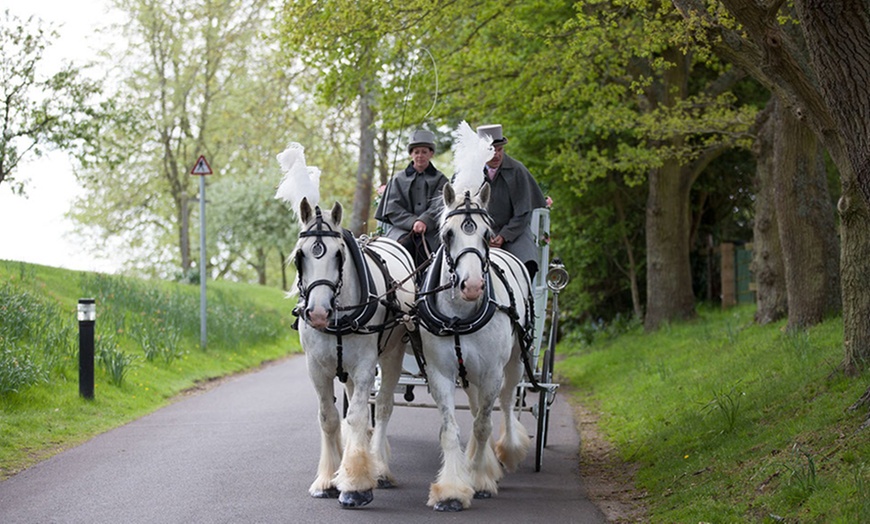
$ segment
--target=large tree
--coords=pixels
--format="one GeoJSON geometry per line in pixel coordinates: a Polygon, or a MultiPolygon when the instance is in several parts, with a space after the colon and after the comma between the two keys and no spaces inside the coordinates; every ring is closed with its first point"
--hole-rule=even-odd
{"type": "Polygon", "coordinates": [[[66,62],[55,72],[46,72],[42,62],[45,49],[59,36],[57,32],[33,17],[23,20],[13,14],[7,9],[0,20],[0,116],[0,187],[5,183],[15,193],[24,193],[27,181],[15,177],[16,169],[30,157],[39,157],[49,148],[76,148],[93,136],[98,121],[110,104],[99,105],[95,99],[101,91],[98,82],[84,77],[80,69],[66,62]]]}
{"type": "MultiPolygon", "coordinates": [[[[666,321],[694,316],[695,301],[690,262],[692,231],[692,187],[711,162],[730,147],[748,147],[754,108],[742,106],[728,90],[741,78],[710,56],[689,51],[680,40],[679,19],[671,6],[639,1],[620,2],[590,1],[577,3],[521,4],[507,10],[498,5],[482,12],[462,11],[454,4],[451,9],[456,19],[466,23],[440,25],[449,35],[437,50],[447,63],[448,102],[452,111],[466,109],[473,117],[499,120],[516,141],[508,153],[516,151],[552,192],[581,192],[618,174],[629,185],[646,184],[646,328],[653,329],[666,321]]],[[[559,236],[566,237],[574,233],[565,229],[559,236]]]]}
{"type": "MultiPolygon", "coordinates": [[[[195,259],[191,244],[196,232],[197,180],[189,171],[199,155],[205,155],[215,173],[208,182],[224,176],[249,176],[253,172],[279,179],[275,157],[289,139],[275,131],[293,131],[289,126],[282,129],[275,126],[292,121],[287,115],[298,111],[288,102],[293,100],[289,77],[276,70],[267,58],[274,50],[260,38],[269,27],[269,0],[191,1],[116,0],[113,6],[129,16],[122,29],[127,42],[127,51],[113,55],[118,65],[114,74],[121,80],[113,96],[128,111],[106,125],[93,152],[95,161],[80,173],[87,193],[76,204],[78,220],[96,228],[105,239],[123,237],[132,264],[145,273],[167,276],[174,272],[187,275],[195,259]],[[270,116],[274,126],[264,126],[251,115],[270,116]],[[276,96],[256,99],[253,94],[267,89],[276,96]]],[[[221,267],[220,261],[209,257],[210,262],[221,267]]]]}
{"type": "Polygon", "coordinates": [[[867,145],[870,141],[870,100],[866,95],[866,79],[870,73],[870,55],[864,45],[870,38],[870,4],[857,0],[831,2],[796,0],[798,20],[806,46],[806,51],[791,36],[785,25],[794,21],[784,2],[763,3],[752,0],[724,0],[710,5],[702,0],[673,0],[700,41],[706,44],[725,60],[742,68],[770,89],[815,135],[830,155],[840,175],[842,190],[838,206],[841,242],[841,274],[845,349],[844,368],[848,374],[857,373],[870,359],[870,294],[865,292],[870,286],[870,216],[868,204],[870,169],[867,145]]]}

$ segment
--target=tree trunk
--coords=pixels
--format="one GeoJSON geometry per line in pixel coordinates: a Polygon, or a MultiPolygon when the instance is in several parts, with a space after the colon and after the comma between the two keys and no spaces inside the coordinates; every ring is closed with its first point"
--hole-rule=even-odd
{"type": "MultiPolygon", "coordinates": [[[[637,275],[637,265],[635,259],[633,247],[626,228],[622,228],[621,235],[621,240],[625,249],[628,260],[628,267],[623,271],[629,279],[634,317],[639,320],[643,320],[643,312],[640,299],[639,285],[637,275]]],[[[619,187],[614,191],[614,203],[617,213],[617,218],[620,224],[626,224],[625,212],[619,187]]]]}
{"type": "Polygon", "coordinates": [[[758,136],[753,148],[756,159],[756,171],[755,184],[756,188],[755,217],[753,229],[753,257],[751,268],[757,286],[756,293],[757,310],[755,316],[755,321],[762,325],[776,321],[786,316],[788,308],[784,266],[776,213],[774,204],[773,155],[775,128],[774,114],[776,103],[775,95],[760,116],[758,136]]]}
{"type": "Polygon", "coordinates": [[[384,128],[378,141],[378,175],[378,186],[385,186],[387,183],[391,174],[391,164],[389,156],[389,145],[390,147],[388,132],[384,128]]]}
{"type": "MultiPolygon", "coordinates": [[[[695,177],[692,170],[673,159],[668,159],[661,168],[652,170],[649,177],[649,191],[646,210],[647,284],[647,298],[644,324],[645,330],[653,330],[666,322],[691,318],[695,316],[691,271],[689,242],[691,230],[690,209],[690,189],[695,177]]],[[[653,87],[651,105],[670,107],[686,97],[688,92],[689,64],[687,57],[675,48],[664,50],[663,56],[674,65],[663,76],[661,85],[653,87]]],[[[684,137],[671,137],[672,145],[679,146],[684,137]]]]}
{"type": "Polygon", "coordinates": [[[692,318],[695,314],[689,254],[690,213],[689,206],[690,179],[676,161],[668,161],[664,166],[650,174],[646,218],[647,272],[647,299],[644,326],[646,330],[654,330],[667,321],[692,318]]]}
{"type": "Polygon", "coordinates": [[[266,285],[267,281],[267,259],[266,254],[264,248],[258,247],[255,254],[256,258],[255,270],[257,274],[258,278],[258,284],[264,286],[266,285]]]}
{"type": "Polygon", "coordinates": [[[186,277],[191,267],[190,238],[190,202],[186,190],[182,190],[177,207],[180,216],[177,217],[179,226],[179,248],[181,255],[181,268],[182,272],[186,277]]]}
{"type": "Polygon", "coordinates": [[[870,103],[867,90],[870,79],[870,48],[867,44],[870,40],[870,7],[866,0],[844,0],[833,2],[822,0],[797,0],[795,4],[813,66],[816,71],[821,94],[846,145],[846,154],[855,174],[857,182],[866,202],[870,202],[870,103]]]}
{"type": "Polygon", "coordinates": [[[281,289],[286,292],[288,290],[287,273],[286,269],[287,267],[287,258],[283,250],[279,250],[280,263],[281,271],[281,289]]]}
{"type": "Polygon", "coordinates": [[[374,117],[372,106],[372,94],[364,89],[360,97],[360,145],[359,160],[351,219],[349,228],[356,237],[366,233],[371,205],[372,185],[375,167],[375,133],[373,125],[374,117]]]}
{"type": "Polygon", "coordinates": [[[870,6],[863,0],[844,0],[840,2],[826,2],[818,0],[797,0],[795,3],[822,96],[836,125],[837,135],[844,145],[840,155],[832,154],[840,171],[843,191],[838,207],[841,221],[842,259],[841,273],[843,297],[844,341],[844,367],[847,375],[856,375],[870,363],[870,286],[870,212],[867,205],[870,200],[870,99],[867,95],[867,83],[870,76],[870,51],[866,44],[870,39],[870,6]]]}
{"type": "Polygon", "coordinates": [[[788,329],[796,329],[808,327],[821,322],[828,314],[839,313],[841,307],[839,273],[839,248],[824,162],[824,152],[815,136],[784,104],[776,103],[774,113],[775,129],[773,183],[777,220],[782,248],[788,299],[788,329]]]}
{"type": "Polygon", "coordinates": [[[860,193],[856,183],[851,180],[843,180],[842,195],[837,205],[841,223],[842,248],[841,259],[841,276],[843,299],[844,341],[844,370],[849,375],[856,375],[870,363],[870,295],[867,291],[870,287],[870,240],[867,235],[870,230],[870,209],[860,193]]]}

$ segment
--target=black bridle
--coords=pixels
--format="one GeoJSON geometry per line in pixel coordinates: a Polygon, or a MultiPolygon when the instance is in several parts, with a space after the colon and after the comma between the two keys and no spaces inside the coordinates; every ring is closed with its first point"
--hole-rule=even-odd
{"type": "MultiPolygon", "coordinates": [[[[338,259],[338,277],[335,282],[325,279],[318,279],[304,287],[302,280],[302,260],[303,254],[301,250],[296,250],[294,261],[297,273],[297,285],[300,297],[307,302],[307,298],[313,289],[318,286],[327,286],[334,293],[330,305],[335,309],[335,297],[340,291],[343,281],[343,274],[344,258],[343,253],[339,250],[338,259]]],[[[342,234],[338,231],[333,230],[324,222],[321,209],[315,206],[315,223],[309,228],[299,234],[299,238],[316,238],[311,248],[311,255],[316,259],[322,258],[326,253],[326,247],[323,239],[329,237],[341,239],[342,234]]]]}
{"type": "MultiPolygon", "coordinates": [[[[444,257],[447,263],[448,269],[451,274],[452,287],[458,285],[456,274],[456,267],[462,257],[468,254],[472,254],[479,258],[484,279],[488,281],[489,267],[489,235],[486,231],[483,236],[484,242],[483,252],[473,247],[468,247],[460,251],[454,258],[451,254],[449,249],[450,239],[446,238],[445,243],[448,247],[444,252],[444,257]]],[[[486,210],[477,206],[472,207],[470,191],[466,191],[464,195],[464,204],[451,211],[446,215],[445,220],[460,215],[464,216],[460,228],[463,233],[470,236],[477,232],[478,224],[474,219],[475,215],[482,217],[489,229],[491,222],[491,218],[486,210]]]]}

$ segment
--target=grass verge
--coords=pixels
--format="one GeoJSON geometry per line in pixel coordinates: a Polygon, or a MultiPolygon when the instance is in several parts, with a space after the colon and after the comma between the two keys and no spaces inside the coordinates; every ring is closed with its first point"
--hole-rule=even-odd
{"type": "Polygon", "coordinates": [[[767,326],[754,325],[752,306],[725,311],[704,309],[696,321],[667,326],[655,333],[645,335],[638,326],[621,335],[601,337],[590,343],[565,339],[558,348],[565,357],[556,368],[560,376],[579,391],[577,400],[600,411],[600,427],[624,460],[638,467],[636,486],[649,495],[645,498],[651,522],[684,523],[711,522],[870,522],[870,430],[860,429],[867,416],[866,408],[852,411],[848,409],[866,390],[870,373],[850,380],[839,369],[842,356],[842,321],[837,317],[802,333],[784,333],[784,323],[767,326]]]}
{"type": "Polygon", "coordinates": [[[213,379],[250,369],[300,350],[297,334],[291,328],[290,304],[278,289],[226,282],[207,284],[207,348],[200,348],[200,286],[147,281],[0,260],[0,449],[0,480],[105,431],[124,424],[168,404],[179,393],[213,379]],[[86,297],[96,298],[97,316],[95,327],[95,398],[89,401],[79,397],[77,300],[86,297]]]}

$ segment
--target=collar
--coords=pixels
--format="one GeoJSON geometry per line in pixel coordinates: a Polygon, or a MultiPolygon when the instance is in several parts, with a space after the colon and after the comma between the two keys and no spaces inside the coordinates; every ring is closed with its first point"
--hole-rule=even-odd
{"type": "MultiPolygon", "coordinates": [[[[429,175],[433,175],[437,174],[437,170],[431,160],[427,167],[421,174],[429,175]]],[[[412,161],[404,171],[405,175],[411,177],[416,175],[420,172],[417,172],[413,165],[412,161]]]]}

